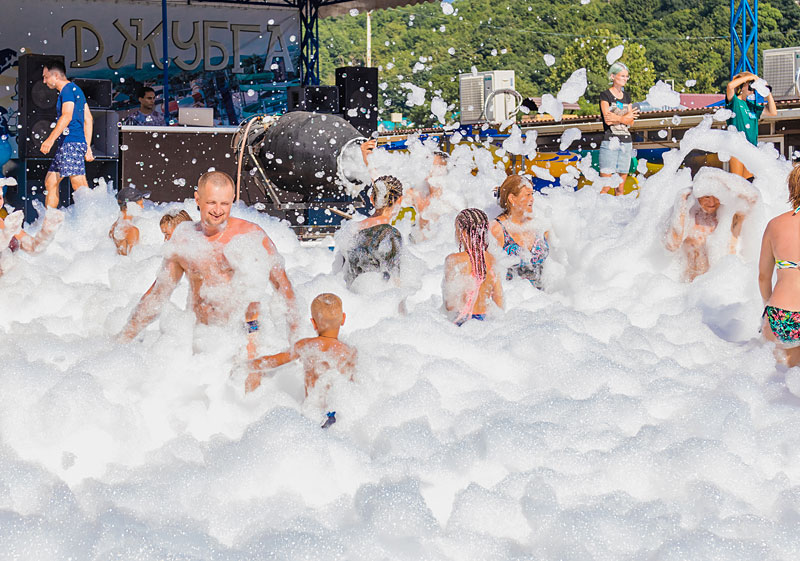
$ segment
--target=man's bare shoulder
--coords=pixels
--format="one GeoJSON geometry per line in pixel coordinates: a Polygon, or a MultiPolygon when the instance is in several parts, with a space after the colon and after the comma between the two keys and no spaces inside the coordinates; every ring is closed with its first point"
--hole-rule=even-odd
{"type": "Polygon", "coordinates": [[[247,220],[232,217],[228,219],[228,226],[235,234],[244,234],[252,232],[258,232],[267,235],[262,228],[256,224],[247,220]]]}

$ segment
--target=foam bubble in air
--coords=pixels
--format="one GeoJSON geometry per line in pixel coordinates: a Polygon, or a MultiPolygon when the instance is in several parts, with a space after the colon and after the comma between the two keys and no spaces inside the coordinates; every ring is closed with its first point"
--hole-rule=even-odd
{"type": "Polygon", "coordinates": [[[619,45],[612,48],[608,51],[606,55],[606,59],[609,65],[611,65],[615,62],[620,59],[623,53],[624,49],[624,45],[619,45]]]}

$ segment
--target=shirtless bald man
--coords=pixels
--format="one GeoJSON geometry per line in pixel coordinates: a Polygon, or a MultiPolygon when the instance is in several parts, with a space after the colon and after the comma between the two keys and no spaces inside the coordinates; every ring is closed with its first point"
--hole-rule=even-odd
{"type": "MultiPolygon", "coordinates": [[[[236,306],[239,286],[234,289],[232,281],[237,270],[231,263],[225,252],[232,240],[243,241],[242,236],[254,236],[266,252],[266,256],[253,256],[253,262],[263,257],[268,260],[269,270],[268,277],[275,290],[280,293],[286,302],[288,311],[287,320],[291,334],[296,331],[298,318],[294,293],[274,244],[260,227],[246,220],[229,217],[234,197],[234,182],[228,174],[214,170],[200,176],[195,197],[201,215],[198,223],[182,223],[168,243],[169,250],[155,282],[139,301],[128,322],[119,335],[120,340],[129,341],[136,337],[144,328],[157,318],[185,273],[190,283],[190,301],[198,323],[205,325],[223,325],[229,322],[234,312],[243,311],[236,306]]],[[[250,320],[249,325],[251,330],[258,327],[250,320]]]]}

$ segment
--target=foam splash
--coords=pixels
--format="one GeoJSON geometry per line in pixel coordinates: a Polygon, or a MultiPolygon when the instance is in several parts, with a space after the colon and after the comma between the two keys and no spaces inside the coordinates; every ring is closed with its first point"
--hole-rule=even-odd
{"type": "Polygon", "coordinates": [[[557,99],[563,103],[577,103],[579,98],[583,95],[588,85],[586,68],[582,68],[573,72],[567,80],[561,87],[557,95],[557,99]]]}
{"type": "Polygon", "coordinates": [[[680,94],[674,91],[671,85],[660,80],[656,82],[656,84],[649,89],[646,100],[649,105],[655,108],[675,108],[680,106],[680,94]]]}
{"type": "Polygon", "coordinates": [[[615,62],[620,59],[623,53],[624,49],[624,45],[619,45],[612,48],[607,52],[606,57],[607,62],[610,66],[615,62]]]}

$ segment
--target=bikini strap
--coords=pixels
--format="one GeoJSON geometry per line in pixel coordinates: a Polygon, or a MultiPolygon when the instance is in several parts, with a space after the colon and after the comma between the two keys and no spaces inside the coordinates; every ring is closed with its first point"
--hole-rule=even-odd
{"type": "Polygon", "coordinates": [[[495,219],[500,225],[502,229],[504,237],[504,248],[511,243],[516,244],[516,242],[513,238],[508,232],[502,221],[498,218],[495,219]]]}
{"type": "Polygon", "coordinates": [[[799,206],[794,210],[793,215],[793,216],[798,214],[799,211],[800,213],[800,206],[799,206]]]}

